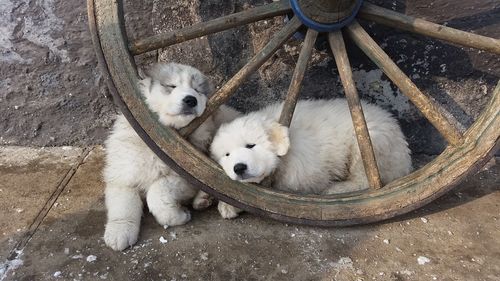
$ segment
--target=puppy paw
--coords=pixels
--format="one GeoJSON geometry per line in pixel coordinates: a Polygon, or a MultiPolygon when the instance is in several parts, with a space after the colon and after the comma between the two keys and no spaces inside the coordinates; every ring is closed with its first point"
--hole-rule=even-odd
{"type": "Polygon", "coordinates": [[[237,217],[238,215],[242,210],[239,209],[228,204],[224,202],[220,201],[218,205],[218,210],[221,216],[226,219],[232,219],[237,217]]]}
{"type": "Polygon", "coordinates": [[[152,212],[155,217],[156,221],[161,225],[165,225],[172,226],[181,225],[185,224],[191,220],[191,216],[190,211],[184,208],[180,207],[169,207],[165,208],[162,208],[162,210],[152,212]]]}
{"type": "Polygon", "coordinates": [[[130,222],[116,221],[112,221],[107,223],[105,229],[104,238],[105,244],[111,248],[116,251],[120,251],[125,249],[130,246],[134,245],[137,241],[139,233],[139,224],[135,224],[130,222]]]}
{"type": "Polygon", "coordinates": [[[212,205],[213,201],[213,197],[212,197],[208,194],[200,191],[194,199],[192,205],[193,209],[198,210],[202,210],[207,208],[212,205]]]}

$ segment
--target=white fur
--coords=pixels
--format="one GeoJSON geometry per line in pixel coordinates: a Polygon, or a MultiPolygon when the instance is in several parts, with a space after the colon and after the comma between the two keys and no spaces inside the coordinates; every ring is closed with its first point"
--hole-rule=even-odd
{"type": "MultiPolygon", "coordinates": [[[[345,99],[326,100],[298,101],[290,129],[277,124],[282,107],[282,103],[275,104],[237,119],[220,127],[211,145],[211,156],[221,165],[228,176],[234,180],[258,183],[268,176],[273,175],[273,188],[285,191],[308,194],[330,194],[365,189],[368,185],[349,110],[345,99]],[[238,162],[247,165],[247,170],[241,176],[235,173],[235,166],[238,162]],[[247,149],[247,144],[256,146],[247,149]]],[[[386,184],[411,172],[412,168],[410,150],[396,119],[380,107],[363,102],[362,104],[380,173],[382,182],[386,184]]],[[[226,206],[219,206],[220,215],[228,218],[235,217],[239,210],[226,206]]]]}
{"type": "MultiPolygon", "coordinates": [[[[104,180],[106,184],[105,199],[108,214],[104,237],[105,243],[114,250],[122,250],[134,244],[138,239],[142,209],[141,195],[145,195],[149,209],[159,224],[164,225],[179,225],[188,222],[191,217],[190,212],[181,205],[196,197],[192,206],[196,209],[207,207],[212,203],[208,195],[191,187],[187,182],[162,162],[139,137],[123,116],[119,114],[110,135],[106,142],[106,164],[104,170],[104,180]]],[[[151,76],[142,80],[140,85],[148,107],[157,114],[160,122],[164,125],[179,128],[185,126],[196,117],[202,114],[207,100],[206,96],[212,89],[205,76],[195,69],[188,66],[170,63],[157,65],[152,71],[151,76]],[[198,101],[196,107],[186,114],[186,108],[183,108],[182,99],[188,95],[196,97],[198,101]],[[173,90],[170,86],[176,86],[173,90]]],[[[221,107],[219,111],[201,125],[190,137],[190,141],[201,150],[206,151],[216,129],[221,123],[234,119],[238,113],[227,107],[221,107]]]]}

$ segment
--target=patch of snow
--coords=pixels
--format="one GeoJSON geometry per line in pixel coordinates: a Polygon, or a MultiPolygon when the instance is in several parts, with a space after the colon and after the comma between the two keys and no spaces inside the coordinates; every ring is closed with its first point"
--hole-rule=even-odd
{"type": "Polygon", "coordinates": [[[168,225],[164,225],[163,227],[165,230],[168,229],[169,226],[168,225]]]}
{"type": "Polygon", "coordinates": [[[424,217],[422,217],[420,218],[423,223],[428,223],[428,219],[424,217]]]}
{"type": "Polygon", "coordinates": [[[98,258],[94,255],[89,255],[88,257],[87,255],[86,261],[89,262],[93,262],[98,258]]]}
{"type": "Polygon", "coordinates": [[[31,63],[31,60],[26,60],[21,57],[15,50],[12,40],[15,39],[14,33],[15,27],[19,24],[21,19],[15,19],[12,14],[14,10],[21,5],[15,1],[5,0],[1,0],[0,5],[0,61],[5,62],[12,63],[16,62],[23,63],[31,63]]]}
{"type": "Polygon", "coordinates": [[[70,254],[69,248],[64,248],[64,254],[69,255],[69,252],[70,254]]]}
{"type": "Polygon", "coordinates": [[[420,265],[424,265],[431,262],[432,261],[428,258],[424,256],[419,256],[417,259],[418,264],[420,265]]]}
{"type": "Polygon", "coordinates": [[[54,271],[53,277],[57,277],[55,278],[59,277],[61,277],[59,276],[63,273],[60,271],[56,271],[55,273],[54,271]]]}
{"type": "Polygon", "coordinates": [[[383,243],[387,244],[391,244],[390,243],[389,239],[385,239],[384,238],[383,243]]]}
{"type": "Polygon", "coordinates": [[[16,258],[11,260],[8,259],[4,262],[0,263],[0,281],[4,280],[7,276],[9,272],[18,268],[24,264],[23,260],[21,258],[22,254],[22,250],[18,251],[16,251],[16,258]]]}
{"type": "Polygon", "coordinates": [[[336,262],[331,262],[330,265],[331,266],[335,269],[339,270],[342,269],[353,269],[353,262],[351,258],[349,257],[342,257],[336,262]]]}
{"type": "Polygon", "coordinates": [[[208,254],[209,253],[205,252],[201,254],[200,258],[205,261],[208,260],[208,254]]]}
{"type": "Polygon", "coordinates": [[[412,271],[411,271],[407,269],[403,270],[399,273],[409,276],[410,276],[414,274],[416,272],[412,271]]]}
{"type": "Polygon", "coordinates": [[[390,110],[392,109],[396,111],[399,118],[412,119],[419,115],[413,110],[407,97],[398,90],[392,90],[391,82],[382,78],[383,74],[382,70],[378,69],[367,71],[361,69],[353,71],[353,76],[357,87],[362,94],[376,99],[378,105],[390,110]]]}
{"type": "Polygon", "coordinates": [[[162,235],[159,239],[160,243],[164,244],[168,242],[167,238],[166,240],[162,235]]]}
{"type": "Polygon", "coordinates": [[[441,72],[444,73],[445,73],[447,68],[446,65],[447,64],[441,64],[440,67],[441,72]]]}
{"type": "Polygon", "coordinates": [[[78,255],[74,255],[70,258],[75,259],[80,259],[84,257],[83,255],[79,254],[78,255]]]}
{"type": "Polygon", "coordinates": [[[16,62],[29,64],[33,60],[22,58],[19,54],[15,52],[15,47],[12,40],[15,39],[15,31],[16,27],[22,25],[23,27],[22,39],[23,38],[37,45],[46,47],[54,54],[61,58],[62,62],[70,62],[68,55],[67,50],[60,48],[64,47],[65,41],[63,37],[53,38],[52,35],[55,31],[63,31],[64,20],[56,16],[54,12],[55,8],[55,0],[36,1],[36,8],[31,5],[29,0],[20,0],[15,1],[7,0],[0,0],[0,53],[2,53],[0,60],[11,63],[16,62]],[[32,16],[28,9],[40,9],[43,17],[36,14],[32,16]],[[14,18],[13,15],[15,10],[20,14],[27,15],[22,18],[14,18]]]}
{"type": "Polygon", "coordinates": [[[38,20],[35,22],[33,18],[27,17],[24,18],[25,30],[26,31],[23,35],[24,38],[38,45],[48,47],[50,51],[60,57],[63,62],[69,62],[70,60],[66,51],[68,50],[60,49],[64,44],[64,40],[62,37],[58,38],[52,38],[51,34],[55,31],[62,31],[64,22],[63,19],[57,17],[54,12],[55,8],[55,0],[45,0],[40,3],[40,7],[43,11],[44,16],[42,21],[38,20]]]}

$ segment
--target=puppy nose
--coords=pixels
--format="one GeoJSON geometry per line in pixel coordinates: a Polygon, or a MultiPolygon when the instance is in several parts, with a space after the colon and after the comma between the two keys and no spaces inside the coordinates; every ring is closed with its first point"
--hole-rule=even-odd
{"type": "Polygon", "coordinates": [[[183,97],[183,102],[189,107],[193,108],[193,107],[197,106],[197,101],[196,97],[189,95],[184,98],[183,97]]]}
{"type": "Polygon", "coordinates": [[[244,173],[247,169],[247,165],[242,163],[237,163],[234,167],[233,169],[236,174],[239,175],[243,175],[244,173]]]}

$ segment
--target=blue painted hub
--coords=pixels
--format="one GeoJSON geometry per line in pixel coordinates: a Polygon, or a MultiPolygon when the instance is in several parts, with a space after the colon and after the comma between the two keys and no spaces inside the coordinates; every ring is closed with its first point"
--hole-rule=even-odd
{"type": "Polygon", "coordinates": [[[327,24],[318,22],[308,17],[302,10],[297,0],[290,0],[290,4],[293,11],[296,16],[301,20],[304,25],[315,30],[319,32],[331,32],[336,31],[349,24],[353,21],[359,10],[362,4],[363,0],[356,0],[356,3],[351,15],[338,22],[327,24]]]}

